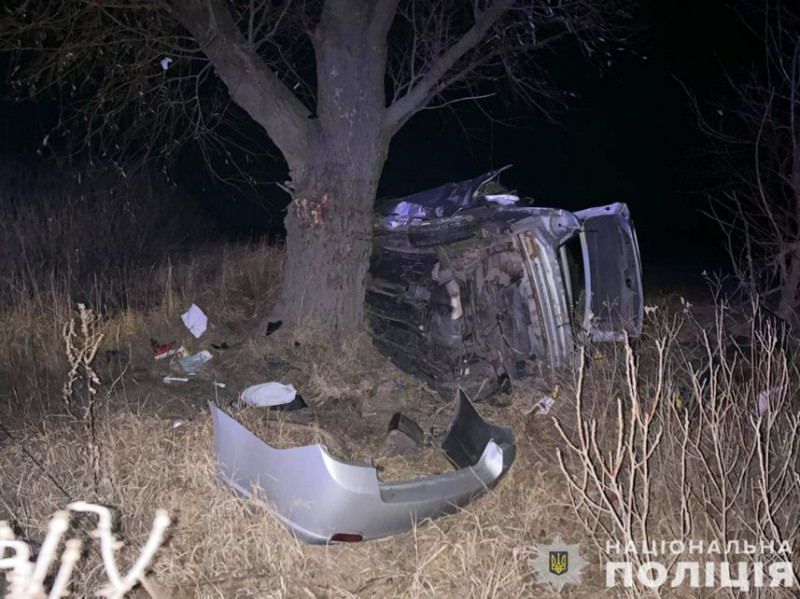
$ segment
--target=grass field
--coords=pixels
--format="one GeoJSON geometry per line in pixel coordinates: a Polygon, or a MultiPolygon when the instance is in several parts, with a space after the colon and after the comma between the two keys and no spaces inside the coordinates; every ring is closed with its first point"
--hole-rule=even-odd
{"type": "MultiPolygon", "coordinates": [[[[677,561],[791,563],[798,572],[798,554],[616,555],[607,553],[606,541],[637,545],[665,541],[784,543],[798,545],[800,494],[800,410],[794,342],[748,306],[733,308],[709,299],[690,308],[676,296],[651,297],[645,334],[632,350],[624,345],[584,348],[574,370],[518,385],[512,394],[478,408],[489,421],[514,427],[519,455],[508,475],[495,488],[456,515],[423,524],[411,532],[375,542],[322,547],[302,545],[263,505],[241,499],[215,479],[208,400],[226,404],[245,386],[274,379],[295,384],[317,416],[320,425],[350,457],[380,450],[380,433],[392,412],[400,408],[424,424],[441,421],[453,407],[375,352],[366,331],[334,348],[308,331],[253,340],[248,333],[277,299],[283,251],[267,244],[207,243],[150,264],[116,270],[113,281],[98,279],[90,294],[57,269],[7,269],[0,309],[0,517],[38,553],[52,515],[74,500],[92,501],[113,507],[122,563],[129,563],[147,537],[157,508],[167,510],[172,520],[168,535],[132,597],[602,597],[635,596],[698,597],[741,596],[717,577],[706,588],[671,587],[677,561]],[[578,544],[586,562],[581,584],[567,584],[560,594],[539,580],[531,564],[539,546],[557,537],[578,544]],[[162,383],[173,367],[153,358],[150,340],[183,342],[193,351],[227,343],[191,382],[179,386],[162,383]],[[606,586],[606,562],[629,560],[635,570],[652,559],[663,562],[670,572],[666,585],[649,589],[634,574],[632,587],[606,586]],[[179,316],[194,301],[207,312],[212,326],[200,341],[190,337],[179,316]],[[75,323],[71,346],[94,356],[79,367],[65,398],[71,365],[65,346],[65,323],[75,323]],[[558,386],[557,402],[549,415],[530,414],[532,403],[558,386]],[[75,300],[82,299],[97,319],[82,329],[75,300]]],[[[70,589],[75,596],[90,595],[107,580],[98,552],[89,548],[77,563],[70,589]]],[[[73,518],[70,533],[93,547],[91,519],[73,518]]],[[[752,597],[793,597],[792,588],[750,588],[752,597]]],[[[307,442],[287,429],[282,444],[307,442]]]]}

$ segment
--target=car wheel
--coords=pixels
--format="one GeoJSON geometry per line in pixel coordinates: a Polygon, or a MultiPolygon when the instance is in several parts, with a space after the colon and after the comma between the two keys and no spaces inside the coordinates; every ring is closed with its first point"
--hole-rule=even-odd
{"type": "Polygon", "coordinates": [[[415,222],[408,226],[408,237],[411,244],[418,247],[427,247],[447,244],[469,239],[475,236],[479,228],[479,224],[473,216],[467,215],[458,215],[430,221],[415,222]]]}

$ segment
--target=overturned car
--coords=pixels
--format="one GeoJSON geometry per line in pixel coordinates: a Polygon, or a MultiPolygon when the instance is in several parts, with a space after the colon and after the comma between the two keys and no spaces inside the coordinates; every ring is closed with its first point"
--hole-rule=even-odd
{"type": "Polygon", "coordinates": [[[512,381],[544,374],[573,363],[575,345],[582,340],[594,342],[617,341],[642,333],[643,299],[640,256],[635,231],[626,204],[619,203],[573,212],[555,208],[532,206],[497,183],[502,168],[465,182],[451,183],[392,202],[379,208],[367,290],[367,318],[376,346],[403,369],[427,381],[449,400],[460,387],[478,401],[510,388],[512,381]]]}

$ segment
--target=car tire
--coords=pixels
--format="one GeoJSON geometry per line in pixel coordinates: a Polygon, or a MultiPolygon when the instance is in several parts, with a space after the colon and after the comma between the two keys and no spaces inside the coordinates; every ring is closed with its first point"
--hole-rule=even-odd
{"type": "Polygon", "coordinates": [[[428,247],[452,243],[469,239],[475,236],[480,226],[478,222],[472,215],[457,215],[429,221],[416,222],[409,225],[408,232],[409,243],[417,247],[428,247]]]}

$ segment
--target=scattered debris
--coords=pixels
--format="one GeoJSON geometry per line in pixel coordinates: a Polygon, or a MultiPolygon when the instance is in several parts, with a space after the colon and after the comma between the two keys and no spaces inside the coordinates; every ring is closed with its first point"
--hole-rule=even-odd
{"type": "Polygon", "coordinates": [[[167,376],[163,377],[163,382],[169,384],[169,383],[180,382],[188,382],[189,378],[185,377],[167,376]]]}
{"type": "Polygon", "coordinates": [[[226,384],[221,382],[215,381],[214,380],[213,385],[215,387],[224,389],[225,387],[226,389],[226,384]]]}
{"type": "Polygon", "coordinates": [[[210,407],[213,422],[215,455],[221,479],[245,496],[262,500],[305,542],[318,544],[365,541],[404,532],[427,520],[453,513],[492,487],[510,468],[517,453],[512,429],[487,424],[462,390],[449,430],[441,444],[441,449],[457,470],[443,474],[394,482],[381,482],[375,466],[333,458],[328,449],[319,443],[278,450],[264,441],[211,402],[210,407]]]}
{"type": "Polygon", "coordinates": [[[399,430],[395,429],[390,431],[387,435],[382,450],[382,454],[387,457],[404,456],[415,453],[420,449],[420,445],[412,438],[399,430]]]}
{"type": "Polygon", "coordinates": [[[501,206],[509,206],[514,204],[518,202],[520,198],[513,194],[488,194],[483,197],[489,202],[497,204],[501,206]]]}
{"type": "Polygon", "coordinates": [[[192,334],[196,338],[200,338],[206,330],[208,322],[208,318],[205,314],[196,304],[192,304],[187,312],[181,315],[181,317],[185,326],[192,334]]]}
{"type": "Polygon", "coordinates": [[[422,429],[415,421],[401,413],[397,412],[392,417],[389,424],[388,431],[383,447],[383,454],[388,457],[401,456],[409,455],[416,452],[426,444],[425,434],[422,429]]]}
{"type": "Polygon", "coordinates": [[[397,430],[410,438],[418,445],[425,445],[425,434],[419,425],[412,419],[397,411],[392,417],[388,428],[389,432],[397,430]]]}
{"type": "Polygon", "coordinates": [[[544,396],[537,401],[532,408],[531,413],[535,413],[537,414],[544,415],[548,414],[550,410],[555,403],[555,399],[550,396],[544,396]]]}
{"type": "Polygon", "coordinates": [[[282,326],[283,322],[279,320],[274,322],[268,322],[266,329],[266,336],[269,336],[278,330],[282,326]]]}
{"type": "Polygon", "coordinates": [[[293,385],[276,382],[269,382],[248,387],[241,393],[240,398],[241,402],[248,405],[256,407],[273,407],[292,403],[296,398],[297,392],[293,385]]]}
{"type": "Polygon", "coordinates": [[[758,415],[762,416],[766,414],[770,411],[771,403],[779,399],[780,389],[779,387],[775,387],[768,390],[763,391],[758,394],[756,402],[756,410],[758,415]]]}
{"type": "Polygon", "coordinates": [[[154,359],[159,360],[164,359],[168,357],[175,356],[181,357],[189,354],[187,349],[176,341],[172,341],[165,344],[160,344],[154,339],[150,339],[155,353],[154,359]]]}
{"type": "Polygon", "coordinates": [[[193,374],[204,364],[212,359],[214,357],[207,349],[197,353],[198,354],[187,355],[179,359],[178,362],[183,370],[188,374],[193,374]]]}
{"type": "Polygon", "coordinates": [[[184,418],[176,418],[172,420],[171,424],[171,428],[175,429],[180,427],[186,424],[187,422],[188,421],[184,418]]]}

